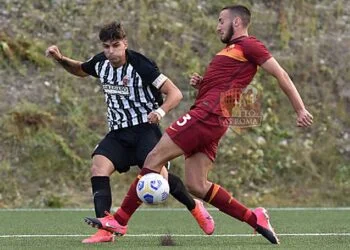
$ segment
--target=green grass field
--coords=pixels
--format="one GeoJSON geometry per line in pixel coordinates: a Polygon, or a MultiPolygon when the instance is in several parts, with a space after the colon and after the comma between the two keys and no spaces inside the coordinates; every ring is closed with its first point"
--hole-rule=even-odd
{"type": "Polygon", "coordinates": [[[117,238],[115,242],[90,245],[81,244],[81,240],[96,231],[82,221],[85,216],[94,216],[93,210],[0,210],[0,249],[47,249],[51,250],[56,249],[155,249],[159,248],[192,249],[272,249],[276,248],[285,249],[350,249],[350,208],[336,209],[269,209],[272,224],[281,238],[281,246],[272,245],[261,236],[253,236],[251,227],[215,210],[209,210],[216,222],[216,230],[213,236],[205,236],[189,213],[182,209],[150,209],[146,207],[137,212],[129,223],[128,235],[117,238]],[[161,245],[161,239],[166,235],[170,235],[175,245],[166,247],[161,245]]]}

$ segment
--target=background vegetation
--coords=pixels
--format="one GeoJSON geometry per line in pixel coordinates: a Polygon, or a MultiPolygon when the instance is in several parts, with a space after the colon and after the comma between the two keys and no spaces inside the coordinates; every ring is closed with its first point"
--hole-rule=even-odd
{"type": "MultiPolygon", "coordinates": [[[[113,20],[121,20],[127,29],[130,47],[154,59],[163,72],[171,78],[183,91],[185,98],[177,110],[168,115],[162,126],[166,126],[191,105],[196,93],[188,87],[188,75],[194,71],[202,73],[212,57],[222,46],[215,33],[218,13],[223,6],[242,2],[252,10],[254,19],[249,32],[264,42],[276,58],[291,75],[308,108],[314,115],[315,123],[310,129],[302,130],[295,127],[295,113],[274,79],[260,70],[253,83],[262,90],[264,120],[261,126],[238,133],[230,131],[222,141],[215,169],[211,175],[211,179],[223,185],[239,199],[251,206],[262,204],[270,206],[350,206],[350,92],[347,86],[350,79],[349,63],[350,31],[350,5],[348,0],[284,0],[216,1],[182,0],[175,1],[139,0],[117,1],[107,0],[71,1],[65,0],[49,1],[1,0],[0,5],[0,101],[0,207],[57,207],[92,206],[90,191],[90,153],[106,132],[105,107],[102,94],[95,79],[89,78],[81,79],[70,75],[44,55],[45,49],[52,44],[56,44],[66,56],[84,61],[101,50],[97,33],[103,23],[113,20]]],[[[112,188],[114,192],[114,205],[118,204],[135,175],[135,170],[128,175],[115,175],[112,179],[112,188]]],[[[173,161],[172,171],[182,175],[183,159],[173,161]]]]}

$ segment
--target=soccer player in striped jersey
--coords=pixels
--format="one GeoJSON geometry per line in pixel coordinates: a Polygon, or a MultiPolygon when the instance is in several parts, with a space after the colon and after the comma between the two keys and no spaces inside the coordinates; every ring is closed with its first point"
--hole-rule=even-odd
{"type": "MultiPolygon", "coordinates": [[[[154,62],[138,52],[129,49],[125,31],[120,23],[112,22],[104,26],[100,31],[99,35],[103,48],[103,52],[99,53],[86,62],[79,61],[63,56],[57,46],[53,45],[47,49],[46,54],[54,58],[65,70],[74,75],[82,77],[91,76],[99,78],[107,106],[107,118],[110,131],[95,148],[92,154],[91,181],[96,217],[101,218],[110,212],[112,200],[110,184],[110,177],[116,170],[120,173],[126,172],[134,165],[142,168],[146,157],[160,139],[161,135],[159,124],[164,115],[177,106],[182,98],[182,93],[169,78],[161,73],[154,62]],[[162,95],[166,96],[164,102],[162,95]]],[[[214,230],[214,222],[212,218],[199,200],[194,200],[185,187],[181,179],[166,170],[163,165],[161,172],[168,180],[170,188],[170,194],[187,207],[206,234],[211,234],[214,230]]],[[[97,233],[88,238],[83,240],[83,243],[109,242],[114,240],[114,235],[107,230],[99,229],[97,233]]],[[[135,202],[140,205],[140,200],[130,197],[126,198],[126,202],[135,202]]],[[[119,213],[130,213],[127,208],[119,213]]],[[[125,226],[123,233],[127,233],[125,226]]]]}
{"type": "MultiPolygon", "coordinates": [[[[191,76],[190,84],[199,90],[194,104],[189,111],[172,124],[166,131],[159,142],[147,157],[140,175],[154,172],[159,173],[162,166],[165,162],[181,155],[185,155],[185,183],[192,194],[216,207],[224,213],[249,225],[273,244],[278,244],[279,240],[272,227],[266,209],[261,207],[251,210],[234,198],[229,192],[219,185],[211,182],[207,179],[209,171],[213,168],[213,163],[215,159],[219,140],[225,133],[230,123],[227,119],[230,114],[222,103],[221,97],[233,92],[232,98],[239,98],[239,94],[250,84],[259,66],[276,78],[280,87],[289,99],[297,115],[296,125],[300,127],[310,127],[313,121],[313,117],[307,110],[295,86],[286,72],[272,56],[263,43],[254,37],[248,35],[248,27],[250,22],[251,14],[247,8],[241,5],[234,5],[222,9],[219,16],[217,27],[217,31],[220,39],[226,46],[214,56],[203,77],[197,74],[191,76]]],[[[124,224],[136,209],[135,202],[123,201],[121,208],[113,217],[98,219],[96,224],[108,230],[115,232],[120,232],[124,224]],[[113,224],[113,228],[107,226],[113,224]]],[[[136,191],[131,187],[126,197],[136,197],[136,191]]],[[[230,101],[230,105],[236,102],[230,101]]]]}

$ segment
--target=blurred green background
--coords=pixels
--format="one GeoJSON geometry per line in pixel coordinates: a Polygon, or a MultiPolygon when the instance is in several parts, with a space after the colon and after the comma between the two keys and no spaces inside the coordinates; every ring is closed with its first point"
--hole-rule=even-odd
{"type": "MultiPolygon", "coordinates": [[[[252,83],[262,91],[263,122],[261,126],[239,132],[229,131],[222,141],[214,171],[210,174],[210,179],[226,187],[234,196],[250,206],[261,204],[268,206],[350,206],[350,90],[347,86],[350,79],[349,63],[350,53],[350,5],[348,0],[288,0],[212,1],[180,0],[176,1],[136,0],[115,1],[109,0],[39,0],[35,1],[15,0],[1,0],[0,6],[0,208],[23,207],[92,207],[90,187],[90,153],[107,131],[104,98],[96,79],[73,77],[45,56],[45,49],[55,43],[65,56],[84,61],[102,50],[97,34],[102,24],[113,20],[122,21],[127,31],[130,48],[141,52],[156,61],[160,69],[178,85],[184,94],[184,101],[161,122],[163,128],[190,107],[197,93],[188,86],[189,76],[192,72],[203,73],[211,58],[224,46],[217,37],[215,31],[218,15],[222,7],[232,4],[245,4],[253,13],[250,34],[262,40],[280,63],[289,73],[309,110],[314,116],[314,126],[303,130],[295,126],[295,114],[288,100],[279,88],[275,79],[260,70],[252,83]]],[[[129,174],[115,174],[112,179],[113,205],[117,206],[136,174],[136,169],[129,174]]],[[[172,162],[172,171],[182,176],[183,159],[179,158],[172,162]]],[[[166,205],[179,206],[173,199],[166,205]]]]}

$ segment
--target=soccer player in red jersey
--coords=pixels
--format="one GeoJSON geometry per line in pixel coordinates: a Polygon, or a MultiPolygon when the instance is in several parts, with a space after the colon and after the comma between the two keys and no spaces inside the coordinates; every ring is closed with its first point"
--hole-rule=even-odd
{"type": "MultiPolygon", "coordinates": [[[[263,43],[248,34],[248,29],[251,15],[249,10],[241,4],[222,8],[219,16],[217,30],[221,41],[226,44],[225,48],[215,55],[202,78],[198,73],[191,77],[190,84],[199,90],[195,103],[187,113],[172,124],[166,131],[159,142],[147,157],[140,175],[155,172],[159,173],[165,162],[181,155],[185,155],[185,183],[192,194],[216,207],[223,212],[250,225],[256,231],[262,235],[273,244],[279,244],[279,241],[270,223],[267,211],[261,207],[251,210],[232,197],[225,189],[217,184],[210,182],[207,178],[209,172],[213,167],[213,163],[215,159],[219,140],[225,133],[228,127],[223,121],[229,115],[223,107],[221,97],[233,90],[243,90],[248,86],[256,73],[258,65],[276,78],[280,87],[289,99],[297,115],[296,125],[300,127],[309,127],[313,121],[312,115],[307,111],[297,90],[286,72],[272,56],[263,43]]],[[[102,219],[100,225],[106,229],[117,233],[118,229],[108,228],[105,224],[111,224],[124,226],[138,206],[138,199],[135,188],[138,178],[128,191],[128,195],[117,212],[114,214],[114,218],[102,219]]],[[[239,91],[237,95],[232,99],[239,99],[239,91]]]]}

